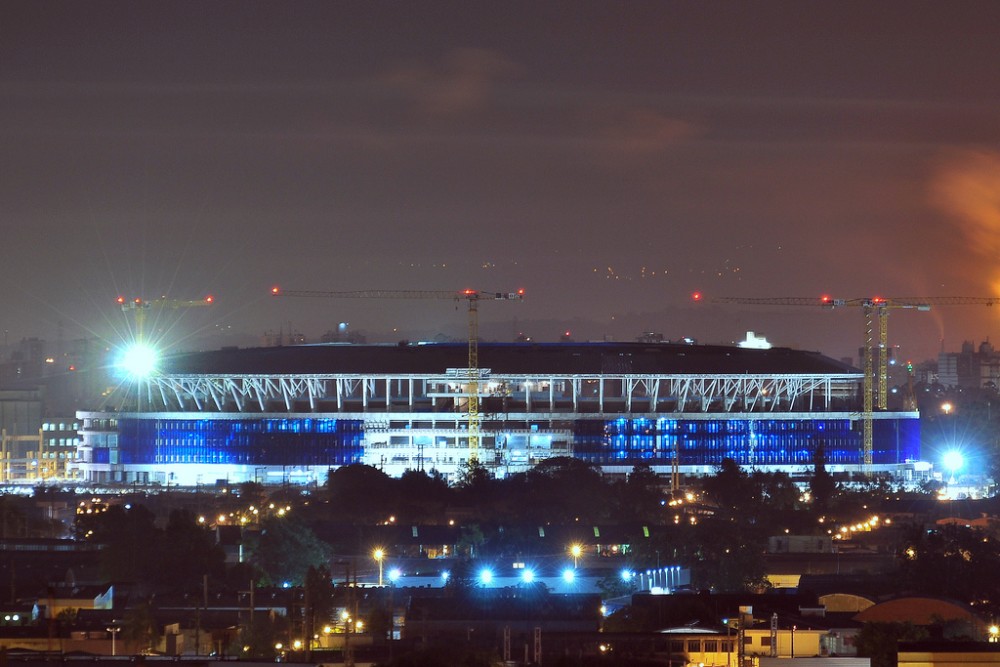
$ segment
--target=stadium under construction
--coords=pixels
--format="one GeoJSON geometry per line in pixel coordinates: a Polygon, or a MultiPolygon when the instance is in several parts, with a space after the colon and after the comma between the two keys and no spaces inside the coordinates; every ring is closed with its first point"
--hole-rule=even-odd
{"type": "MultiPolygon", "coordinates": [[[[661,474],[710,474],[727,457],[746,467],[795,473],[811,470],[817,448],[823,447],[828,471],[860,472],[866,465],[863,448],[862,372],[818,353],[779,348],[761,350],[722,346],[628,343],[479,344],[477,373],[470,378],[465,344],[400,344],[394,345],[335,344],[224,350],[177,355],[163,359],[155,372],[133,384],[131,403],[118,410],[78,412],[82,428],[77,460],[78,475],[89,482],[192,485],[217,482],[322,483],[331,469],[354,463],[370,464],[395,477],[408,470],[436,471],[453,481],[472,456],[501,476],[525,470],[550,457],[569,456],[595,464],[608,473],[625,473],[642,464],[661,474]],[[470,414],[469,395],[478,396],[478,414],[470,414]]],[[[871,472],[894,473],[919,457],[919,413],[876,411],[872,416],[871,472]]]]}

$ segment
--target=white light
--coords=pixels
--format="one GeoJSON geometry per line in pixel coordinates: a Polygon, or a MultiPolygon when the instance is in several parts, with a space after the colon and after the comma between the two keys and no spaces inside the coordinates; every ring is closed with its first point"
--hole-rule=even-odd
{"type": "Polygon", "coordinates": [[[493,574],[491,570],[487,569],[483,569],[480,573],[479,578],[481,583],[485,585],[489,585],[493,580],[493,574]]]}
{"type": "Polygon", "coordinates": [[[633,578],[634,574],[631,570],[622,570],[621,575],[621,579],[624,581],[629,581],[633,578]]]}
{"type": "Polygon", "coordinates": [[[575,573],[573,569],[568,568],[563,571],[562,576],[563,580],[567,583],[572,583],[575,578],[575,573]]]}
{"type": "Polygon", "coordinates": [[[450,572],[448,571],[443,571],[441,574],[441,579],[445,582],[447,582],[450,576],[450,572]]]}
{"type": "Polygon", "coordinates": [[[533,582],[535,575],[532,569],[525,569],[521,576],[522,580],[526,583],[530,583],[533,582]]]}
{"type": "Polygon", "coordinates": [[[961,453],[956,450],[950,450],[943,455],[942,462],[946,468],[953,473],[959,470],[964,465],[964,459],[961,453]]]}
{"type": "Polygon", "coordinates": [[[398,581],[402,574],[400,569],[394,567],[389,573],[389,579],[394,582],[398,581]]]}
{"type": "Polygon", "coordinates": [[[134,378],[145,378],[152,374],[156,367],[158,359],[158,354],[152,347],[142,344],[135,344],[124,351],[119,365],[128,375],[134,378]]]}

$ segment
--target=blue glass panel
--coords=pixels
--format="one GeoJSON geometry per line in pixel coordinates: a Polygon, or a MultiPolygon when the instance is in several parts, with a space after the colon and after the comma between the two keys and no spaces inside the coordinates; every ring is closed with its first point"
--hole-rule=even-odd
{"type": "MultiPolygon", "coordinates": [[[[860,465],[863,461],[861,424],[847,419],[759,420],[677,420],[659,419],[654,422],[644,419],[631,420],[619,418],[611,421],[579,420],[574,424],[574,453],[576,457],[598,464],[634,464],[641,463],[666,465],[671,462],[676,447],[679,451],[680,465],[718,466],[724,458],[732,458],[742,465],[789,465],[810,466],[815,449],[822,443],[828,464],[860,465]]],[[[919,421],[915,419],[875,420],[873,438],[877,444],[873,453],[873,464],[890,465],[919,457],[919,421]]]]}
{"type": "Polygon", "coordinates": [[[355,420],[277,418],[238,420],[144,420],[124,419],[119,421],[119,438],[120,462],[127,464],[206,463],[256,465],[343,465],[360,462],[362,455],[362,422],[355,420]]]}

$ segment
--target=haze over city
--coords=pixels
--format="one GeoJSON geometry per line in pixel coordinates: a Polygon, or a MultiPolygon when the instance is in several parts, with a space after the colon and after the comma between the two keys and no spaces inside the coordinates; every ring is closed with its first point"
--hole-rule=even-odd
{"type": "MultiPolygon", "coordinates": [[[[268,3],[5,2],[0,6],[0,208],[4,233],[1,309],[6,339],[98,336],[113,342],[127,327],[114,298],[218,298],[213,308],[163,314],[162,329],[183,318],[166,342],[179,346],[257,345],[263,332],[294,329],[314,340],[343,321],[372,341],[464,335],[465,315],[446,303],[273,300],[270,286],[327,290],[402,289],[526,289],[525,303],[483,307],[483,338],[555,340],[567,329],[578,340],[632,340],[643,331],[729,344],[754,329],[773,343],[856,358],[863,325],[857,309],[834,311],[693,304],[694,290],[709,296],[996,296],[1000,176],[997,119],[1000,5],[986,2],[696,3],[268,3]]],[[[989,308],[971,306],[892,314],[890,340],[915,361],[998,335],[997,313],[989,308]]]]}

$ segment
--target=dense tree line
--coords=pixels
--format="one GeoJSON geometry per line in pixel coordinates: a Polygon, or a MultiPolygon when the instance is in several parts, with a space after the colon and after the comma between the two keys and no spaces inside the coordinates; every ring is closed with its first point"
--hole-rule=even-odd
{"type": "Polygon", "coordinates": [[[225,577],[224,554],[210,531],[199,524],[196,517],[189,511],[179,509],[171,511],[163,528],[158,527],[155,514],[143,505],[112,505],[100,513],[78,516],[75,528],[78,538],[103,544],[100,562],[103,576],[110,581],[135,582],[143,585],[150,590],[197,590],[206,575],[216,581],[225,577]]]}
{"type": "MultiPolygon", "coordinates": [[[[625,563],[637,570],[662,565],[678,565],[690,569],[694,588],[726,591],[764,588],[766,540],[773,535],[824,535],[839,523],[851,523],[878,511],[881,505],[907,495],[883,481],[846,491],[827,473],[821,445],[816,450],[812,475],[796,484],[787,474],[745,469],[726,459],[713,476],[687,480],[694,499],[672,496],[667,481],[643,466],[622,477],[603,476],[596,467],[578,459],[553,458],[528,471],[497,479],[482,465],[470,465],[452,486],[434,472],[411,471],[395,479],[375,468],[357,464],[332,471],[325,486],[305,495],[291,488],[275,490],[249,484],[217,503],[243,507],[277,499],[294,504],[294,510],[282,517],[265,515],[243,539],[248,562],[226,570],[214,534],[186,510],[174,510],[158,524],[152,511],[141,505],[113,505],[105,512],[80,517],[76,529],[79,537],[105,543],[101,563],[109,579],[141,582],[151,590],[197,590],[206,575],[214,584],[243,588],[249,580],[266,585],[304,585],[311,567],[329,567],[333,553],[356,554],[369,547],[371,530],[395,517],[397,524],[445,523],[450,516],[463,516],[458,539],[459,555],[475,558],[519,558],[538,548],[537,527],[551,525],[585,526],[616,525],[630,547],[625,563]],[[347,542],[330,545],[318,537],[332,523],[356,527],[334,532],[347,542]]],[[[973,600],[997,565],[993,540],[958,526],[934,532],[906,532],[898,525],[879,547],[899,553],[898,584],[906,590],[973,600]]],[[[988,590],[989,599],[1000,599],[1000,591],[988,590]]]]}

